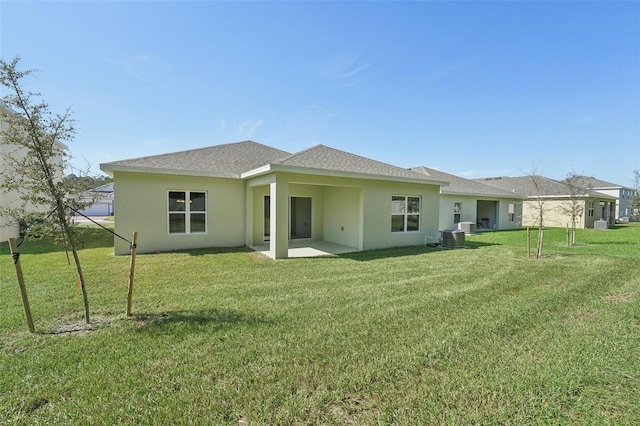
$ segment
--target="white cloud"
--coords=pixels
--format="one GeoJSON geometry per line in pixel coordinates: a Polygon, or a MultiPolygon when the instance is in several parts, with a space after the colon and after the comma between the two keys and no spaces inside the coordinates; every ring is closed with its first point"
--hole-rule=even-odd
{"type": "Polygon", "coordinates": [[[362,60],[361,55],[356,53],[344,53],[331,58],[319,67],[318,74],[322,77],[335,83],[337,88],[345,88],[353,86],[362,82],[371,77],[371,68],[373,64],[370,62],[362,60]]]}
{"type": "Polygon", "coordinates": [[[426,77],[428,80],[432,80],[440,78],[463,69],[475,62],[478,58],[476,55],[467,59],[459,61],[453,62],[445,66],[428,73],[426,77]]]}
{"type": "Polygon", "coordinates": [[[585,115],[574,119],[573,123],[578,126],[588,125],[592,122],[597,120],[599,118],[598,117],[591,115],[585,115]]]}
{"type": "Polygon", "coordinates": [[[254,134],[257,130],[265,121],[261,119],[259,120],[247,120],[243,122],[236,124],[236,128],[239,134],[242,138],[252,139],[254,134]]]}
{"type": "Polygon", "coordinates": [[[148,54],[139,54],[129,57],[124,64],[125,70],[131,75],[140,80],[146,83],[151,83],[158,80],[162,76],[171,68],[169,64],[161,60],[156,56],[148,54]]]}

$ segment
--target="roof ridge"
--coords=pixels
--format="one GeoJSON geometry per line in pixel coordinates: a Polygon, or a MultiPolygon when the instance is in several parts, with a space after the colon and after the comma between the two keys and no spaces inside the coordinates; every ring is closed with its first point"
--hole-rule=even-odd
{"type": "Polygon", "coordinates": [[[318,144],[300,151],[294,152],[296,153],[291,153],[283,157],[271,162],[270,164],[279,164],[303,154],[311,150],[320,146],[325,146],[321,144],[318,144]]]}
{"type": "Polygon", "coordinates": [[[399,170],[408,171],[421,179],[424,179],[424,175],[420,173],[413,171],[410,169],[405,168],[389,163],[378,160],[354,153],[342,150],[321,144],[319,144],[311,148],[322,147],[347,154],[352,156],[357,157],[366,161],[370,161],[399,170]]]}

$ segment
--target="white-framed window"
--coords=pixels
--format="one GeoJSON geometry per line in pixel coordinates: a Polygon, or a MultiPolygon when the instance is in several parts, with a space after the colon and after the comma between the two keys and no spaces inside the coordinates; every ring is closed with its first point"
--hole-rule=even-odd
{"type": "Polygon", "coordinates": [[[454,203],[453,214],[454,212],[454,224],[457,223],[461,222],[462,203],[454,203]]]}
{"type": "Polygon", "coordinates": [[[516,204],[514,203],[509,203],[508,206],[508,221],[510,222],[514,222],[515,220],[515,216],[516,204]]]}
{"type": "Polygon", "coordinates": [[[206,233],[207,214],[206,207],[207,205],[206,200],[207,196],[206,192],[200,191],[168,191],[168,230],[169,234],[187,234],[206,233]]]}
{"type": "Polygon", "coordinates": [[[594,215],[594,201],[589,201],[588,216],[589,217],[593,217],[594,215]]]}
{"type": "Polygon", "coordinates": [[[405,196],[393,195],[391,202],[391,232],[416,232],[420,230],[420,220],[421,202],[420,197],[414,196],[405,196]]]}

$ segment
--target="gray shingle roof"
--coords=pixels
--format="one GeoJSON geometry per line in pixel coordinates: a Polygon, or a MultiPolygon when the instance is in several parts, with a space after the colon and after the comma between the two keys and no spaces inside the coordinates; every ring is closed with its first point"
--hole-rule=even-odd
{"type": "Polygon", "coordinates": [[[247,177],[268,172],[272,170],[284,170],[289,169],[304,173],[332,172],[349,176],[369,177],[437,184],[441,183],[438,179],[406,169],[322,145],[318,145],[294,154],[273,148],[251,141],[241,142],[190,150],[105,163],[101,165],[101,169],[108,172],[119,171],[129,171],[149,173],[177,174],[241,178],[245,172],[247,177]]]}
{"type": "Polygon", "coordinates": [[[114,191],[114,183],[112,182],[97,187],[89,190],[89,192],[104,193],[113,193],[114,191]]]}
{"type": "Polygon", "coordinates": [[[575,183],[586,188],[597,189],[602,189],[609,188],[607,189],[616,188],[624,188],[624,186],[613,183],[597,179],[592,177],[586,176],[576,176],[575,183]]]}
{"type": "Polygon", "coordinates": [[[565,185],[552,179],[537,175],[535,176],[509,177],[497,177],[474,179],[474,180],[493,187],[525,196],[529,197],[540,196],[565,196],[569,194],[569,191],[565,185]]]}
{"type": "Polygon", "coordinates": [[[507,198],[514,198],[518,199],[523,198],[519,194],[481,183],[479,181],[467,179],[422,166],[412,168],[409,170],[425,174],[433,179],[450,182],[450,186],[445,186],[441,188],[441,194],[465,194],[463,195],[495,196],[507,198]]]}
{"type": "Polygon", "coordinates": [[[234,177],[239,178],[241,173],[264,165],[270,162],[288,155],[288,152],[277,149],[251,141],[240,142],[220,145],[197,149],[111,162],[102,164],[101,169],[106,171],[119,170],[128,170],[167,173],[168,171],[189,174],[234,177]]]}
{"type": "Polygon", "coordinates": [[[439,180],[413,171],[343,151],[322,145],[315,146],[272,162],[272,165],[339,172],[377,176],[388,178],[393,178],[406,179],[429,182],[433,182],[439,180]]]}

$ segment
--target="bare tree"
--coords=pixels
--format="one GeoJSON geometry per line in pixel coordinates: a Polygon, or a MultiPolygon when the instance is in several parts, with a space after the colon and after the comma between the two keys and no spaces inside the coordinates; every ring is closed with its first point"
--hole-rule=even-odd
{"type": "Polygon", "coordinates": [[[534,163],[531,170],[527,175],[531,181],[533,189],[533,201],[536,205],[536,216],[533,223],[538,227],[537,243],[536,248],[536,258],[540,258],[542,255],[542,251],[544,235],[545,204],[545,199],[543,196],[543,187],[542,189],[543,182],[541,178],[537,173],[538,166],[534,163]]]}
{"type": "Polygon", "coordinates": [[[576,230],[577,224],[585,213],[585,204],[592,186],[588,177],[578,174],[573,170],[567,174],[563,182],[568,190],[569,200],[558,207],[560,212],[570,217],[571,224],[568,245],[576,245],[576,230]]]}
{"type": "Polygon", "coordinates": [[[3,214],[18,219],[29,217],[35,226],[31,233],[53,237],[55,241],[69,248],[72,252],[83,297],[86,323],[90,323],[89,307],[85,281],[76,247],[78,242],[75,230],[71,225],[71,209],[83,208],[79,188],[73,186],[72,181],[63,179],[64,171],[69,159],[62,143],[73,139],[75,134],[74,123],[69,108],[61,114],[51,114],[47,102],[35,100],[42,95],[24,90],[23,79],[33,74],[35,70],[18,70],[19,56],[9,62],[0,58],[0,84],[8,89],[8,94],[2,98],[1,118],[4,123],[0,134],[3,147],[2,154],[5,170],[0,184],[3,191],[16,193],[18,202],[10,206],[0,206],[3,214]]]}

